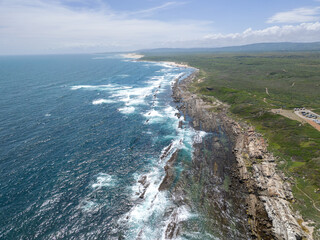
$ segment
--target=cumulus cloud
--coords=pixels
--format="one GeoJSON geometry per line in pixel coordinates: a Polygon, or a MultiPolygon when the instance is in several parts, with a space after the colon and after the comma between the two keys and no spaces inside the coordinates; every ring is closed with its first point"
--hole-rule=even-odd
{"type": "Polygon", "coordinates": [[[312,22],[320,20],[320,7],[316,7],[312,8],[300,8],[294,9],[290,11],[277,13],[270,18],[268,19],[267,23],[295,23],[312,22]]]}
{"type": "Polygon", "coordinates": [[[255,43],[280,42],[313,42],[320,41],[320,22],[315,22],[313,23],[304,23],[297,25],[274,26],[259,30],[254,30],[249,28],[244,31],[239,33],[221,34],[210,34],[205,36],[204,38],[193,41],[187,41],[178,43],[174,43],[174,45],[178,45],[186,47],[215,47],[236,46],[255,43]]]}

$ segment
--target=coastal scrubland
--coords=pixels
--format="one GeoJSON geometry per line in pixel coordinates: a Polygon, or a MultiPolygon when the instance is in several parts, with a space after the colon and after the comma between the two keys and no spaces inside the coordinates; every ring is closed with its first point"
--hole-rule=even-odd
{"type": "MultiPolygon", "coordinates": [[[[200,70],[198,80],[189,86],[189,90],[208,102],[214,102],[215,98],[230,105],[229,113],[232,117],[240,121],[244,121],[254,126],[256,130],[262,134],[268,142],[270,151],[277,156],[278,166],[287,176],[292,183],[295,200],[292,204],[295,209],[300,211],[302,216],[313,221],[316,228],[320,228],[320,132],[311,126],[271,112],[271,109],[286,109],[291,110],[297,107],[304,107],[320,114],[320,52],[295,52],[289,53],[271,52],[269,53],[185,53],[147,53],[143,60],[162,61],[170,61],[187,64],[200,70]]],[[[219,111],[219,107],[213,107],[211,111],[219,111]]]]}

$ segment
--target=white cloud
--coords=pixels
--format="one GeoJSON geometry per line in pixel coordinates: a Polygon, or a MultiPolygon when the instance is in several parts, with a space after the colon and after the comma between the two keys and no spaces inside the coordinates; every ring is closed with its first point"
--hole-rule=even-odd
{"type": "Polygon", "coordinates": [[[320,20],[320,7],[315,7],[313,8],[299,8],[291,10],[292,11],[282,12],[276,13],[275,15],[268,19],[267,23],[295,23],[312,22],[320,20]]]}
{"type": "MultiPolygon", "coordinates": [[[[130,14],[126,12],[120,13],[111,10],[109,7],[102,4],[99,6],[99,0],[96,0],[96,8],[78,7],[77,9],[64,5],[58,0],[47,1],[43,0],[2,0],[0,4],[0,54],[56,53],[63,52],[81,52],[106,51],[133,50],[139,48],[145,48],[154,47],[153,43],[158,40],[163,41],[171,41],[179,39],[183,39],[190,40],[208,33],[210,22],[206,21],[173,21],[169,22],[139,18],[135,15],[130,14]]],[[[146,13],[156,11],[178,5],[174,2],[169,2],[165,5],[161,5],[152,9],[142,10],[146,13]]],[[[81,0],[73,0],[81,3],[81,0]]]]}
{"type": "Polygon", "coordinates": [[[187,4],[184,2],[168,2],[161,5],[151,8],[138,11],[129,13],[128,15],[149,15],[155,12],[166,9],[168,8],[177,6],[187,4]]]}
{"type": "Polygon", "coordinates": [[[320,41],[320,22],[316,22],[312,23],[304,23],[297,25],[274,26],[259,30],[254,30],[249,28],[244,31],[240,33],[220,34],[210,34],[201,39],[198,39],[194,41],[176,42],[170,44],[176,46],[180,45],[180,47],[213,47],[236,46],[255,43],[280,42],[313,42],[320,41]]]}
{"type": "MultiPolygon", "coordinates": [[[[219,33],[209,34],[212,30],[212,22],[187,20],[175,21],[168,21],[152,20],[144,17],[140,18],[138,12],[116,12],[100,0],[91,0],[95,3],[88,8],[86,0],[67,0],[70,3],[76,4],[77,8],[66,5],[66,0],[55,0],[0,0],[0,54],[30,54],[53,53],[76,53],[91,52],[124,51],[149,48],[168,47],[215,47],[239,45],[261,42],[281,42],[285,41],[298,42],[309,42],[320,41],[320,22],[304,23],[296,25],[274,26],[258,30],[248,29],[239,33],[223,34],[219,33]]],[[[162,11],[169,7],[178,7],[177,2],[168,2],[167,4],[140,11],[150,15],[156,11],[162,11]]]]}

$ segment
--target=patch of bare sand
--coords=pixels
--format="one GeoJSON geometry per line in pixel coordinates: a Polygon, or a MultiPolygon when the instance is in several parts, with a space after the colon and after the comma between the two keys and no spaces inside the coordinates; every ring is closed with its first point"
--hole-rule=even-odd
{"type": "Polygon", "coordinates": [[[279,114],[290,119],[298,121],[304,124],[308,122],[304,119],[295,114],[293,110],[276,109],[273,109],[270,111],[276,114],[279,114]]]}
{"type": "Polygon", "coordinates": [[[144,57],[144,55],[133,53],[129,53],[127,54],[122,54],[123,57],[133,59],[139,59],[143,57],[144,57]]]}
{"type": "Polygon", "coordinates": [[[162,61],[163,63],[176,67],[192,68],[190,66],[184,63],[179,63],[166,61],[162,61]]]}
{"type": "Polygon", "coordinates": [[[290,119],[298,121],[302,123],[303,124],[307,123],[314,127],[315,128],[319,131],[320,131],[320,125],[311,120],[304,118],[301,117],[292,110],[277,109],[273,109],[270,111],[276,114],[279,114],[290,119]]]}
{"type": "Polygon", "coordinates": [[[306,120],[307,122],[319,131],[320,131],[320,125],[311,120],[306,120]]]}

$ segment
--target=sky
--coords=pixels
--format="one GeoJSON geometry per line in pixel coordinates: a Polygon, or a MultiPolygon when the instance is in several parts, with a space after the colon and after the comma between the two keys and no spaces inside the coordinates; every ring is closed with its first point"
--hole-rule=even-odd
{"type": "Polygon", "coordinates": [[[271,0],[265,1],[255,0],[138,0],[0,0],[0,55],[31,54],[91,53],[98,52],[132,51],[141,49],[174,47],[175,48],[211,47],[233,46],[263,42],[313,42],[320,41],[320,0],[271,0]]]}

